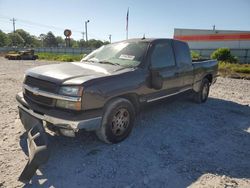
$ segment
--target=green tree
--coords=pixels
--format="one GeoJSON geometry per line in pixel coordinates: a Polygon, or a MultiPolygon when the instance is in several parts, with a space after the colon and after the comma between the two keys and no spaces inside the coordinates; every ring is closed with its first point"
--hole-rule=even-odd
{"type": "Polygon", "coordinates": [[[32,38],[30,34],[22,29],[18,29],[17,28],[16,33],[20,35],[24,41],[23,45],[27,47],[31,47],[32,45],[32,38]]]}
{"type": "Polygon", "coordinates": [[[50,31],[49,31],[45,37],[44,40],[44,46],[47,47],[57,47],[58,45],[55,35],[50,31]]]}
{"type": "Polygon", "coordinates": [[[79,46],[79,41],[77,41],[72,38],[71,37],[70,43],[70,47],[74,48],[78,48],[79,46]]]}
{"type": "Polygon", "coordinates": [[[65,41],[61,36],[57,36],[56,39],[58,47],[64,47],[65,45],[65,41]]]}
{"type": "Polygon", "coordinates": [[[23,46],[25,42],[23,38],[17,33],[9,33],[8,36],[11,42],[11,43],[13,46],[17,46],[22,47],[23,46]]]}
{"type": "Polygon", "coordinates": [[[82,39],[78,41],[78,47],[83,48],[83,47],[87,47],[87,44],[85,40],[82,39]]]}
{"type": "Polygon", "coordinates": [[[32,41],[31,42],[31,47],[42,47],[42,42],[39,38],[35,36],[31,36],[32,41]]]}
{"type": "Polygon", "coordinates": [[[104,41],[103,44],[104,45],[110,44],[110,42],[108,41],[104,41]]]}
{"type": "Polygon", "coordinates": [[[40,34],[38,38],[41,42],[42,43],[42,47],[44,47],[44,40],[46,36],[46,34],[40,34]]]}
{"type": "Polygon", "coordinates": [[[0,30],[0,47],[8,46],[10,43],[11,42],[9,38],[8,39],[8,35],[0,30]]]}
{"type": "Polygon", "coordinates": [[[104,43],[103,42],[99,40],[92,39],[87,42],[88,47],[94,48],[98,48],[102,46],[104,43]]]}

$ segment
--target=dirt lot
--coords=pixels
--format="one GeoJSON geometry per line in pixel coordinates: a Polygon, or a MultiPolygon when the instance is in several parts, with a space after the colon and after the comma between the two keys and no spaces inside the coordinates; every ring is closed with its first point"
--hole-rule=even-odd
{"type": "MultiPolygon", "coordinates": [[[[49,136],[52,150],[51,157],[48,163],[40,168],[29,187],[36,187],[40,185],[47,187],[156,187],[250,187],[250,81],[231,79],[219,78],[217,82],[211,89],[210,97],[206,104],[199,105],[186,100],[179,99],[174,102],[159,102],[142,111],[136,121],[134,130],[129,138],[120,144],[112,145],[107,145],[101,142],[91,133],[83,133],[76,138],[49,136]]],[[[18,176],[28,160],[24,153],[25,147],[25,133],[18,118],[17,105],[14,95],[21,90],[23,76],[26,69],[47,63],[36,61],[7,61],[0,57],[0,109],[1,113],[0,126],[0,187],[19,187],[24,185],[17,181],[18,176]]]]}

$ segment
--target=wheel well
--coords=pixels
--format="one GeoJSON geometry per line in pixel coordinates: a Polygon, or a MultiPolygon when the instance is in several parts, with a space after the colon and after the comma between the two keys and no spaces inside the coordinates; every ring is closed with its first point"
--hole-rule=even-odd
{"type": "Polygon", "coordinates": [[[138,95],[133,93],[129,93],[129,94],[120,95],[113,98],[108,101],[107,100],[107,104],[110,100],[112,100],[116,98],[123,98],[129,100],[132,104],[134,106],[136,114],[139,110],[139,104],[138,95]]]}
{"type": "Polygon", "coordinates": [[[213,79],[213,78],[212,74],[209,74],[207,75],[203,78],[207,78],[211,84],[213,79]]]}

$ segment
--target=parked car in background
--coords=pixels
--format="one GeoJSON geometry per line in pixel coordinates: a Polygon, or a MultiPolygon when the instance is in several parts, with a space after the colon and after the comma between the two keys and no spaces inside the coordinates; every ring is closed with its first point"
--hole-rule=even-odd
{"type": "Polygon", "coordinates": [[[38,59],[38,55],[36,55],[34,54],[34,50],[26,50],[26,51],[10,52],[4,56],[6,57],[4,58],[11,60],[34,60],[38,59]]]}

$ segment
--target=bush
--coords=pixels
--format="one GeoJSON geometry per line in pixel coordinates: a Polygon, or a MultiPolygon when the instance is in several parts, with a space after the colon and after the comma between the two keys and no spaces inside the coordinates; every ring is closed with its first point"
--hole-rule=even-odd
{"type": "Polygon", "coordinates": [[[233,75],[240,75],[241,78],[242,76],[242,78],[247,76],[248,78],[250,74],[250,64],[239,64],[224,62],[220,61],[219,64],[219,72],[221,76],[229,76],[229,77],[233,75]]]}
{"type": "Polygon", "coordinates": [[[199,53],[194,51],[191,51],[191,55],[192,59],[200,59],[201,57],[199,53]]]}
{"type": "Polygon", "coordinates": [[[79,61],[86,55],[80,55],[82,54],[78,55],[64,54],[48,53],[38,53],[39,59],[48,60],[57,61],[70,62],[75,61],[79,61]]]}
{"type": "Polygon", "coordinates": [[[237,62],[237,58],[231,55],[230,49],[228,48],[220,48],[216,50],[211,54],[211,58],[213,59],[217,59],[217,60],[231,63],[235,63],[237,62]]]}
{"type": "Polygon", "coordinates": [[[241,73],[250,74],[250,67],[235,67],[233,68],[232,69],[232,70],[238,73],[241,73]]]}

